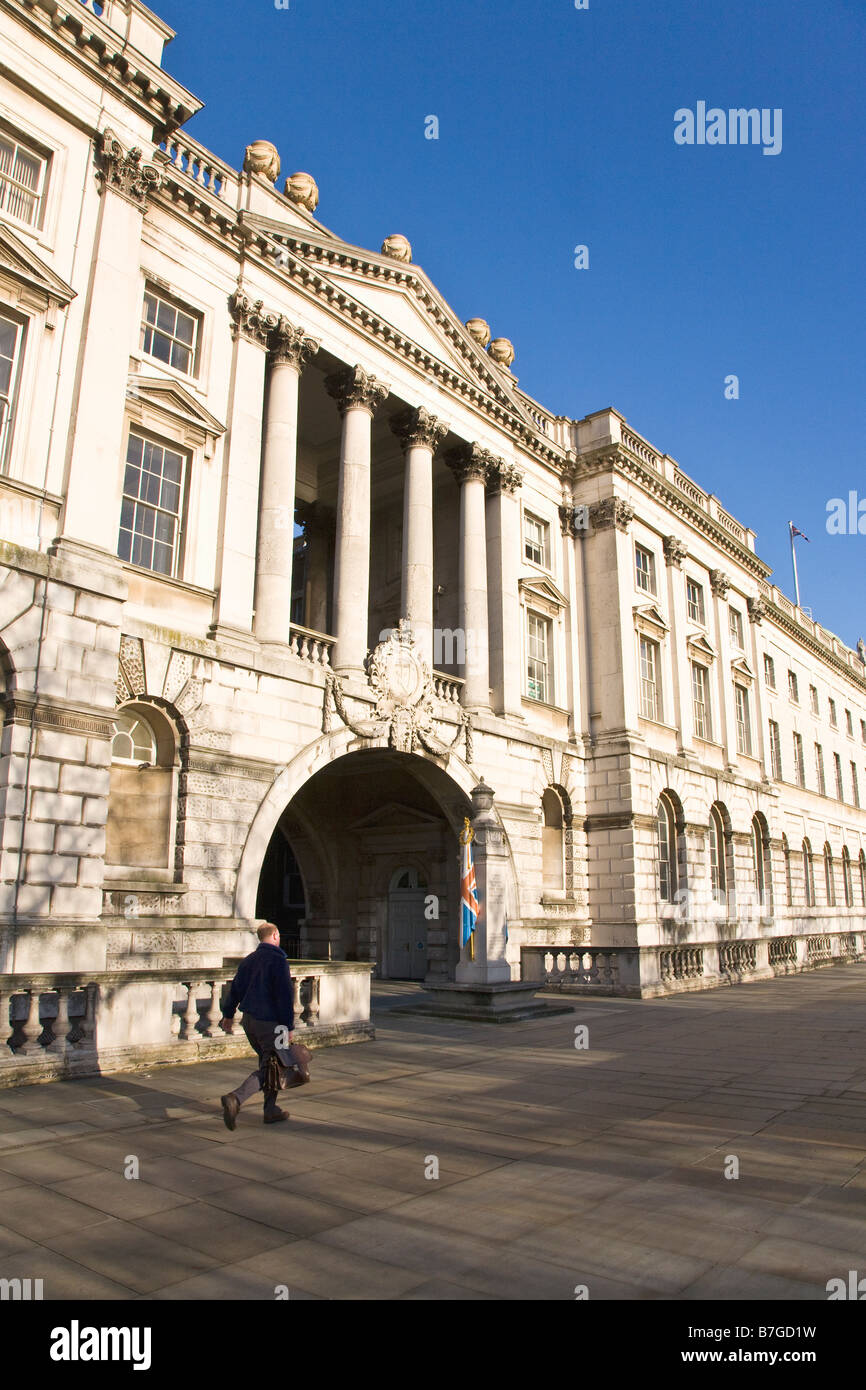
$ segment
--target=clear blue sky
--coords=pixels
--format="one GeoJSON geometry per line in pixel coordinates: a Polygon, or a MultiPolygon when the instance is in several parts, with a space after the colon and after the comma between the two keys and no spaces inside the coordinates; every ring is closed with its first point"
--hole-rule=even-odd
{"type": "Polygon", "coordinates": [[[866,535],[828,535],[827,501],[855,490],[866,501],[866,421],[864,417],[864,171],[866,7],[862,0],[592,0],[586,12],[563,0],[291,0],[287,11],[266,0],[150,0],[177,32],[164,64],[207,105],[187,128],[205,145],[237,166],[252,139],[270,138],[280,150],[284,174],[308,170],[320,185],[319,219],[349,241],[376,250],[392,231],[408,235],[418,261],[462,318],[481,316],[516,345],[515,370],[524,388],[553,411],[578,417],[611,404],[758,534],[758,549],[787,593],[793,590],[786,523],[791,518],[811,539],[798,544],[802,598],[818,619],[852,645],[866,632],[863,583],[866,535]],[[700,102],[716,107],[782,108],[782,152],[768,157],[759,146],[677,146],[673,112],[700,102]],[[424,139],[425,116],[439,116],[440,140],[424,139]],[[574,269],[574,246],[589,246],[589,270],[574,269]],[[726,375],[739,376],[740,399],[724,399],[726,375]]]}

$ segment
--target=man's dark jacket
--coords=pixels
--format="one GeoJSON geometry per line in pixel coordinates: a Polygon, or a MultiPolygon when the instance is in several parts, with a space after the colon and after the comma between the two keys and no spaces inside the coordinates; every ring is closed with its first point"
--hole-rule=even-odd
{"type": "Polygon", "coordinates": [[[259,1020],[279,1023],[291,1030],[294,1026],[293,991],[288,960],[281,948],[269,943],[261,942],[257,949],[243,960],[231,985],[223,1012],[225,1018],[232,1019],[239,1007],[243,1015],[259,1020]]]}

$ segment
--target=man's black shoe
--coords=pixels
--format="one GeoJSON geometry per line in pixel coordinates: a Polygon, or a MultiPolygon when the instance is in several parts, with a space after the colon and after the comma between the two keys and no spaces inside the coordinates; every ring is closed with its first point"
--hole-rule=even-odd
{"type": "Polygon", "coordinates": [[[272,1112],[264,1112],[264,1124],[272,1124],[287,1120],[290,1113],[279,1108],[272,1112]]]}
{"type": "Polygon", "coordinates": [[[234,1131],[237,1116],[241,1106],[233,1093],[229,1093],[220,1098],[223,1109],[223,1119],[226,1126],[230,1131],[234,1131]]]}

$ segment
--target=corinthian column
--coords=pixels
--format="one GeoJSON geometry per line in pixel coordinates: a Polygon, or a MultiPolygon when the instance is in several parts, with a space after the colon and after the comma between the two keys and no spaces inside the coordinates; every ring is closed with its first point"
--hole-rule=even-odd
{"type": "Polygon", "coordinates": [[[389,395],[389,387],[356,365],[326,378],[325,387],[337,403],[343,419],[339,474],[334,582],[334,667],[340,674],[362,674],[367,650],[369,611],[371,431],[373,413],[389,395]]]}
{"type": "Polygon", "coordinates": [[[316,342],[281,318],[272,338],[271,367],[263,435],[263,451],[258,544],[255,586],[255,632],[260,641],[267,643],[287,643],[289,635],[294,547],[294,521],[298,410],[298,390],[301,371],[319,349],[316,342]]]}
{"type": "Polygon", "coordinates": [[[417,644],[425,661],[432,666],[433,658],[433,503],[432,466],[434,451],[448,433],[448,426],[423,408],[405,410],[391,419],[391,427],[403,445],[405,457],[402,560],[401,615],[410,621],[417,644]]]}
{"type": "Polygon", "coordinates": [[[485,501],[485,485],[493,460],[492,455],[477,444],[467,444],[449,454],[448,462],[460,485],[459,560],[459,584],[461,624],[465,649],[463,702],[470,709],[489,708],[490,691],[488,643],[488,611],[485,501]]]}

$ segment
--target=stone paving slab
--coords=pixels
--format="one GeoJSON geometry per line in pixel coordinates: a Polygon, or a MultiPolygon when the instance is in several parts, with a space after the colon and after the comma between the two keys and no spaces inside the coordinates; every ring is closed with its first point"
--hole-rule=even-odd
{"type": "Polygon", "coordinates": [[[576,1285],[587,1284],[592,1300],[825,1299],[827,1280],[866,1266],[866,965],[858,964],[708,993],[646,1001],[578,998],[574,1015],[500,1028],[391,1014],[389,1004],[412,997],[413,986],[375,986],[377,1040],[316,1053],[313,1085],[287,1094],[288,1124],[263,1127],[259,1101],[246,1106],[233,1133],[223,1127],[218,1097],[248,1075],[252,1059],[225,1060],[23,1088],[0,1093],[0,1278],[44,1278],[46,1299],[273,1300],[276,1285],[288,1285],[293,1299],[574,1300],[576,1285]],[[573,1047],[576,1022],[589,1026],[589,1050],[573,1047]],[[123,1176],[128,1157],[138,1158],[139,1179],[123,1176]],[[724,1176],[731,1155],[740,1162],[739,1178],[724,1176]]]}

